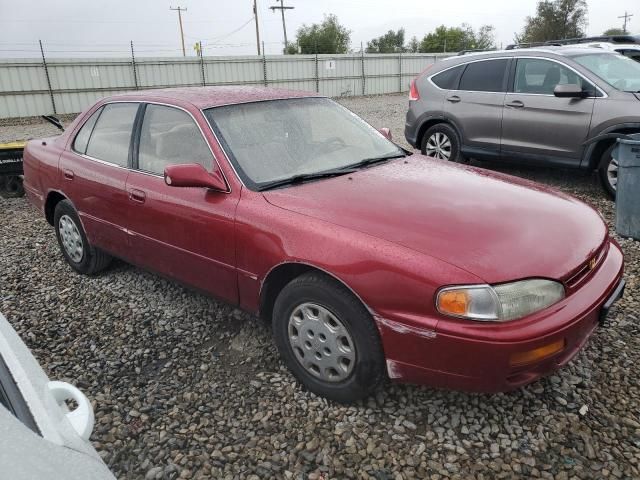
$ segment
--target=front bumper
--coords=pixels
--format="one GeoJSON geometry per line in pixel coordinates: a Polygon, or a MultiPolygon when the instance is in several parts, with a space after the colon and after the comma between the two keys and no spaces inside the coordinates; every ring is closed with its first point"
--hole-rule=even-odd
{"type": "Polygon", "coordinates": [[[403,329],[392,319],[385,319],[379,323],[386,357],[389,377],[393,380],[459,390],[492,393],[512,390],[532,382],[566,365],[580,350],[605,316],[612,304],[622,296],[624,289],[622,253],[616,243],[611,243],[605,260],[582,286],[558,304],[523,319],[502,324],[477,322],[461,320],[439,320],[435,330],[430,332],[413,326],[403,329]],[[530,351],[560,341],[564,342],[564,348],[555,354],[530,364],[513,367],[510,362],[512,355],[530,351]]]}

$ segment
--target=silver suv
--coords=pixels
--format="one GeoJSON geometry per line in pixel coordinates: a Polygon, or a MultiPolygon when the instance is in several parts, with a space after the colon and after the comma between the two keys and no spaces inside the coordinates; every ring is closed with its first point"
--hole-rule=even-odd
{"type": "Polygon", "coordinates": [[[463,161],[465,157],[542,165],[598,170],[604,188],[614,198],[617,180],[617,162],[612,156],[615,140],[607,136],[596,142],[586,143],[590,138],[609,133],[640,133],[640,63],[622,55],[597,49],[571,46],[548,46],[550,47],[476,53],[449,58],[432,65],[411,83],[409,109],[406,119],[405,136],[409,143],[427,155],[450,161],[463,161]]]}

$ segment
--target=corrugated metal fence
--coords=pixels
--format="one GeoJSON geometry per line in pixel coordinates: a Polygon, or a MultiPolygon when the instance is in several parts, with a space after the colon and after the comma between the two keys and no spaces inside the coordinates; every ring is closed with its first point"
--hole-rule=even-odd
{"type": "Polygon", "coordinates": [[[407,91],[410,80],[429,65],[452,54],[365,54],[321,55],[242,56],[169,58],[131,58],[58,59],[0,59],[0,118],[21,117],[55,113],[59,114],[80,112],[99,98],[116,93],[147,88],[212,85],[260,85],[314,91],[332,97],[390,93],[407,91]]]}

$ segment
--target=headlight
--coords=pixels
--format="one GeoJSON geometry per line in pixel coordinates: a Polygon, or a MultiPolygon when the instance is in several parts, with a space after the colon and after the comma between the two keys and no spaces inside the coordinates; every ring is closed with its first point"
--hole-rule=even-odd
{"type": "Polygon", "coordinates": [[[518,319],[548,307],[564,298],[565,294],[563,285],[557,282],[541,279],[532,279],[494,286],[486,285],[480,285],[442,288],[437,295],[436,305],[439,312],[446,315],[483,321],[506,321],[518,319]]]}

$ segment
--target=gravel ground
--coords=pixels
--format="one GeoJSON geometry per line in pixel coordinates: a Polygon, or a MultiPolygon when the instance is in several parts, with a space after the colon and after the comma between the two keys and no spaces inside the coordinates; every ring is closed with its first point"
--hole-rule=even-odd
{"type": "MultiPolygon", "coordinates": [[[[96,426],[92,439],[97,450],[119,478],[328,479],[348,478],[383,479],[597,478],[640,478],[639,302],[640,242],[618,239],[625,253],[628,286],[625,298],[612,310],[607,327],[597,330],[586,348],[562,371],[511,394],[477,395],[392,384],[367,401],[352,407],[335,405],[302,390],[280,362],[266,326],[246,314],[120,262],[95,279],[78,276],[63,262],[51,227],[24,199],[0,200],[0,307],[52,378],[74,382],[94,401],[96,426]]],[[[611,226],[615,210],[593,177],[562,171],[499,167],[505,171],[557,187],[597,206],[611,226]]],[[[375,126],[390,126],[396,139],[401,140],[406,104],[405,95],[340,100],[375,126]]],[[[47,125],[0,126],[0,141],[54,133],[47,125]]]]}

